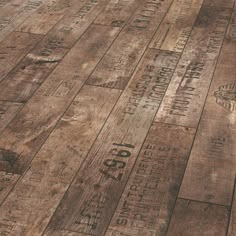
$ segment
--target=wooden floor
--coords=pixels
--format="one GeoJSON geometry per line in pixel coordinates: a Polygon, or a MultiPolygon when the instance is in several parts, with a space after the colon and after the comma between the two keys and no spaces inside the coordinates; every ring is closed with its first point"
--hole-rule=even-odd
{"type": "Polygon", "coordinates": [[[235,187],[236,165],[236,0],[6,0],[0,0],[0,197],[0,236],[103,236],[236,236],[236,198],[235,187]]]}

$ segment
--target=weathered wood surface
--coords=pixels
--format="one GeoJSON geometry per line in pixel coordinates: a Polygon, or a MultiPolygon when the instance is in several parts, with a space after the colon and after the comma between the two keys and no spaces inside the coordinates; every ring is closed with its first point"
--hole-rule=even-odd
{"type": "MultiPolygon", "coordinates": [[[[230,220],[227,236],[235,236],[236,234],[236,191],[235,193],[236,189],[236,182],[235,182],[234,193],[233,197],[233,201],[231,211],[230,220]]],[[[236,175],[235,177],[235,181],[236,181],[236,175]]]]}
{"type": "Polygon", "coordinates": [[[180,193],[181,197],[220,204],[226,205],[230,206],[233,192],[233,188],[236,171],[236,131],[235,126],[236,122],[235,117],[235,97],[234,95],[236,90],[235,79],[236,70],[235,66],[236,60],[236,39],[235,35],[236,25],[236,13],[234,11],[221,53],[203,113],[202,117],[190,158],[183,182],[180,193]]]}

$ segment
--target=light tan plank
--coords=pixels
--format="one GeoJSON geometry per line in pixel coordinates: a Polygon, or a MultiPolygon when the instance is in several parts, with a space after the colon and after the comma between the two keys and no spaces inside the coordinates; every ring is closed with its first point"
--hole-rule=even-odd
{"type": "Polygon", "coordinates": [[[107,228],[126,183],[135,161],[143,143],[165,90],[169,83],[179,58],[179,54],[165,51],[158,51],[153,49],[148,51],[139,68],[132,78],[112,112],[109,118],[94,144],[74,181],[53,218],[45,234],[51,236],[58,235],[62,235],[63,230],[76,232],[80,235],[103,235],[107,228]]]}
{"type": "MultiPolygon", "coordinates": [[[[236,234],[236,191],[235,193],[236,189],[236,185],[235,186],[233,200],[233,202],[231,210],[230,222],[228,230],[227,236],[235,236],[236,234]]],[[[236,184],[236,182],[234,183],[236,184]]]]}
{"type": "Polygon", "coordinates": [[[27,168],[28,164],[45,141],[59,119],[80,89],[83,84],[97,64],[114,39],[119,30],[120,29],[107,26],[99,26],[97,25],[90,28],[78,42],[66,57],[64,61],[50,76],[35,95],[29,101],[4,131],[0,137],[0,148],[4,150],[9,150],[10,152],[14,152],[16,157],[13,163],[9,163],[8,159],[1,163],[0,170],[16,173],[21,173],[27,168]]]}
{"type": "Polygon", "coordinates": [[[86,30],[99,13],[101,12],[105,5],[106,0],[102,1],[86,0],[83,6],[74,9],[75,12],[69,16],[65,16],[41,42],[37,46],[6,78],[0,85],[0,90],[3,91],[0,95],[0,100],[3,99],[20,102],[26,102],[54,69],[69,50],[86,30]]]}
{"type": "Polygon", "coordinates": [[[6,76],[23,57],[37,44],[42,37],[43,36],[17,32],[13,32],[1,42],[0,49],[0,81],[6,76]]]}
{"type": "Polygon", "coordinates": [[[225,34],[226,29],[230,18],[231,13],[231,9],[221,8],[203,7],[200,12],[191,35],[182,56],[167,92],[159,110],[156,116],[155,121],[190,127],[197,127],[210,84],[214,71],[219,53],[225,34]]]}
{"type": "Polygon", "coordinates": [[[106,234],[107,236],[122,235],[155,235],[162,236],[166,235],[167,229],[170,219],[173,210],[185,169],[195,133],[195,129],[191,129],[158,123],[154,123],[149,132],[133,170],[114,214],[106,234]]]}
{"type": "Polygon", "coordinates": [[[67,14],[71,14],[73,11],[74,7],[78,8],[78,6],[80,7],[84,4],[85,0],[56,0],[58,1],[52,0],[48,0],[47,6],[43,6],[41,7],[28,18],[16,29],[17,31],[33,33],[38,34],[45,34],[54,27],[59,20],[67,13],[67,14]]]}
{"type": "Polygon", "coordinates": [[[156,29],[165,15],[170,5],[173,0],[159,1],[152,0],[150,1],[144,1],[139,7],[130,20],[128,24],[124,29],[119,35],[98,66],[95,71],[92,75],[87,82],[87,84],[96,85],[104,87],[115,88],[120,89],[124,89],[134,71],[134,70],[150,41],[156,29]]]}
{"type": "Polygon", "coordinates": [[[236,69],[235,70],[236,57],[235,59],[236,47],[236,39],[234,34],[236,27],[235,23],[236,17],[236,12],[234,12],[231,22],[221,53],[213,80],[203,113],[186,172],[180,192],[180,196],[186,198],[210,202],[213,203],[222,204],[230,206],[233,191],[234,181],[236,170],[236,142],[235,137],[236,133],[235,124],[236,123],[234,106],[235,102],[234,94],[236,90],[236,86],[234,86],[236,69]]]}
{"type": "Polygon", "coordinates": [[[163,21],[159,27],[151,43],[150,42],[150,47],[153,48],[173,51],[182,52],[185,46],[190,35],[195,21],[201,6],[203,2],[202,0],[175,0],[172,5],[163,21]]]}
{"type": "Polygon", "coordinates": [[[178,199],[175,208],[168,231],[167,236],[187,235],[196,236],[211,236],[222,235],[222,236],[226,234],[228,220],[229,214],[228,208],[221,206],[213,205],[206,203],[201,203],[182,199],[178,199]]]}
{"type": "Polygon", "coordinates": [[[84,86],[67,111],[40,151],[33,160],[28,171],[24,175],[9,196],[0,209],[0,235],[5,231],[10,235],[42,235],[43,232],[61,199],[84,159],[97,136],[102,126],[113,107],[116,101],[120,95],[120,91],[90,86],[84,86]],[[13,223],[14,227],[10,227],[13,223]]]}

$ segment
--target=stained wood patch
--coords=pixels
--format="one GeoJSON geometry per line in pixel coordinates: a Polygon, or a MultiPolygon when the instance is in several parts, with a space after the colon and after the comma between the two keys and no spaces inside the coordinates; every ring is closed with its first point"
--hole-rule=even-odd
{"type": "Polygon", "coordinates": [[[226,8],[204,7],[200,11],[193,30],[179,63],[167,92],[155,119],[155,121],[185,126],[188,127],[197,127],[210,84],[212,79],[217,60],[222,44],[231,14],[231,10],[226,8]]]}

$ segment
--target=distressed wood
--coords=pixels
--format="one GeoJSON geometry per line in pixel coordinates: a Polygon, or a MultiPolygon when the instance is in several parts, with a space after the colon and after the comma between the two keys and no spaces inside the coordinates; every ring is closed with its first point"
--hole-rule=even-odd
{"type": "Polygon", "coordinates": [[[117,204],[127,181],[132,168],[153,120],[154,116],[164,92],[170,80],[179,58],[179,54],[171,52],[153,50],[148,51],[136,72],[127,86],[98,137],[70,188],[51,221],[46,231],[45,235],[53,236],[62,234],[63,230],[78,232],[81,235],[102,235],[105,233],[117,204]]]}
{"type": "Polygon", "coordinates": [[[124,29],[119,35],[98,66],[87,82],[87,84],[119,89],[124,89],[133,73],[135,68],[149,43],[156,29],[165,15],[170,5],[173,0],[161,1],[150,0],[152,1],[145,1],[141,4],[128,23],[128,25],[124,29]]]}
{"type": "Polygon", "coordinates": [[[212,204],[196,202],[188,200],[178,199],[175,208],[168,231],[167,236],[186,235],[198,236],[199,235],[204,236],[208,236],[225,235],[227,230],[227,226],[229,214],[229,209],[223,206],[212,205],[212,204]]]}
{"type": "Polygon", "coordinates": [[[208,91],[213,75],[217,60],[225,34],[231,14],[231,9],[210,7],[203,7],[200,12],[194,26],[192,33],[184,51],[167,92],[159,110],[156,116],[155,121],[190,127],[197,127],[208,91]]]}
{"type": "Polygon", "coordinates": [[[230,206],[233,190],[236,168],[236,141],[235,137],[236,133],[235,124],[235,99],[234,95],[236,90],[235,81],[235,75],[236,71],[235,66],[236,60],[235,56],[236,50],[236,38],[234,33],[236,29],[236,12],[234,12],[221,53],[206,103],[200,123],[188,165],[180,192],[181,197],[220,204],[226,205],[230,206]]]}
{"type": "Polygon", "coordinates": [[[17,32],[13,32],[1,42],[0,49],[0,81],[12,70],[17,63],[19,63],[22,58],[38,43],[42,36],[30,34],[17,32]]]}
{"type": "Polygon", "coordinates": [[[236,183],[235,181],[235,186],[234,190],[233,201],[232,205],[230,218],[230,222],[228,230],[227,236],[235,236],[236,234],[236,191],[235,193],[236,189],[236,183]]]}
{"type": "Polygon", "coordinates": [[[0,170],[15,173],[23,173],[34,156],[41,146],[43,144],[61,116],[70,104],[89,75],[95,67],[111,43],[118,32],[118,29],[107,26],[93,26],[75,46],[65,58],[65,63],[58,67],[54,72],[42,86],[39,90],[29,101],[4,131],[0,137],[0,149],[12,152],[14,157],[11,162],[6,155],[5,161],[1,162],[0,170]],[[88,36],[91,40],[87,40],[88,36]]]}
{"type": "Polygon", "coordinates": [[[204,5],[209,6],[224,7],[229,8],[233,8],[233,7],[235,4],[235,0],[226,0],[228,1],[220,0],[205,0],[204,3],[204,5]]]}
{"type": "Polygon", "coordinates": [[[185,128],[158,123],[154,123],[151,128],[145,141],[140,154],[136,162],[124,191],[112,219],[106,234],[107,236],[118,235],[149,235],[157,235],[159,236],[166,235],[168,225],[173,210],[187,162],[196,129],[185,128]]]}
{"type": "Polygon", "coordinates": [[[203,2],[202,0],[175,0],[172,5],[163,21],[159,27],[155,35],[150,44],[150,47],[153,48],[173,51],[182,52],[188,40],[192,30],[194,23],[199,12],[201,6],[203,2]]]}
{"type": "Polygon", "coordinates": [[[81,165],[100,130],[116,101],[120,95],[120,91],[90,86],[85,86],[80,92],[66,112],[40,151],[33,160],[28,170],[20,180],[0,209],[0,236],[5,231],[9,231],[9,235],[42,235],[45,228],[73,178],[81,165]],[[11,229],[9,225],[15,225],[11,229]],[[12,209],[10,212],[9,207],[12,209]]]}
{"type": "Polygon", "coordinates": [[[0,90],[3,91],[0,95],[0,100],[8,100],[22,102],[26,102],[32,95],[40,85],[44,82],[47,77],[59,63],[69,50],[77,41],[104,7],[105,1],[101,0],[97,1],[91,0],[86,0],[83,6],[74,9],[74,14],[64,17],[42,41],[26,57],[2,82],[0,85],[0,90]]]}

